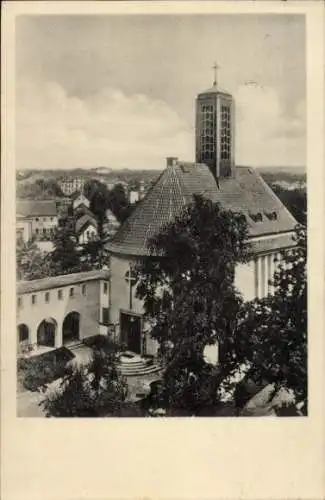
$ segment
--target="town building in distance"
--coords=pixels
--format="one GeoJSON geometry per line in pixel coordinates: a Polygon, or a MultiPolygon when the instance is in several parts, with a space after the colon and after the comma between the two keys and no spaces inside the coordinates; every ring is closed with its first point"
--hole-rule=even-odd
{"type": "Polygon", "coordinates": [[[58,224],[58,214],[56,202],[53,200],[18,200],[16,206],[16,234],[18,238],[21,237],[25,242],[33,238],[40,240],[50,238],[58,224]]]}
{"type": "Polygon", "coordinates": [[[79,176],[75,177],[71,176],[70,177],[66,177],[60,180],[59,183],[61,190],[67,196],[72,194],[76,192],[82,192],[85,184],[85,180],[83,177],[79,176]]]}

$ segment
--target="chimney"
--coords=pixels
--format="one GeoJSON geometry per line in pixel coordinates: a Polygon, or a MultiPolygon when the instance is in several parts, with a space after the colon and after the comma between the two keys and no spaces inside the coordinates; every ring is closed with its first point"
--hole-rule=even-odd
{"type": "Polygon", "coordinates": [[[167,157],[166,160],[166,166],[168,167],[175,166],[177,164],[178,158],[179,157],[167,157]]]}

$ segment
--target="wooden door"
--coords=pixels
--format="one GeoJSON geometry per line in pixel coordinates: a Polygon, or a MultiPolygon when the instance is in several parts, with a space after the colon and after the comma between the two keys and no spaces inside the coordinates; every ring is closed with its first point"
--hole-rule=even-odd
{"type": "Polygon", "coordinates": [[[123,343],[126,344],[128,350],[141,355],[141,317],[126,313],[121,313],[121,319],[120,323],[121,327],[121,338],[123,343]]]}

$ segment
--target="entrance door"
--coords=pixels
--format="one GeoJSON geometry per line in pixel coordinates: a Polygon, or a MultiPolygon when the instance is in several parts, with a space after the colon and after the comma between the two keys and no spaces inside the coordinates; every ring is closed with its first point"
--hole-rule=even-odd
{"type": "Polygon", "coordinates": [[[126,345],[128,350],[141,355],[141,317],[126,313],[120,313],[121,338],[122,342],[126,345]]]}

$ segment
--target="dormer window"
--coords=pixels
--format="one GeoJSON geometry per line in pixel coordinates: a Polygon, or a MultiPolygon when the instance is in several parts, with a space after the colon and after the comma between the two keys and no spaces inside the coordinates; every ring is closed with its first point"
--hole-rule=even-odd
{"type": "Polygon", "coordinates": [[[266,211],[264,212],[268,219],[271,220],[277,220],[277,213],[276,211],[266,212],[266,211]]]}
{"type": "Polygon", "coordinates": [[[249,215],[251,219],[255,222],[261,222],[263,221],[263,217],[261,212],[257,212],[255,213],[250,213],[249,215]]]}

